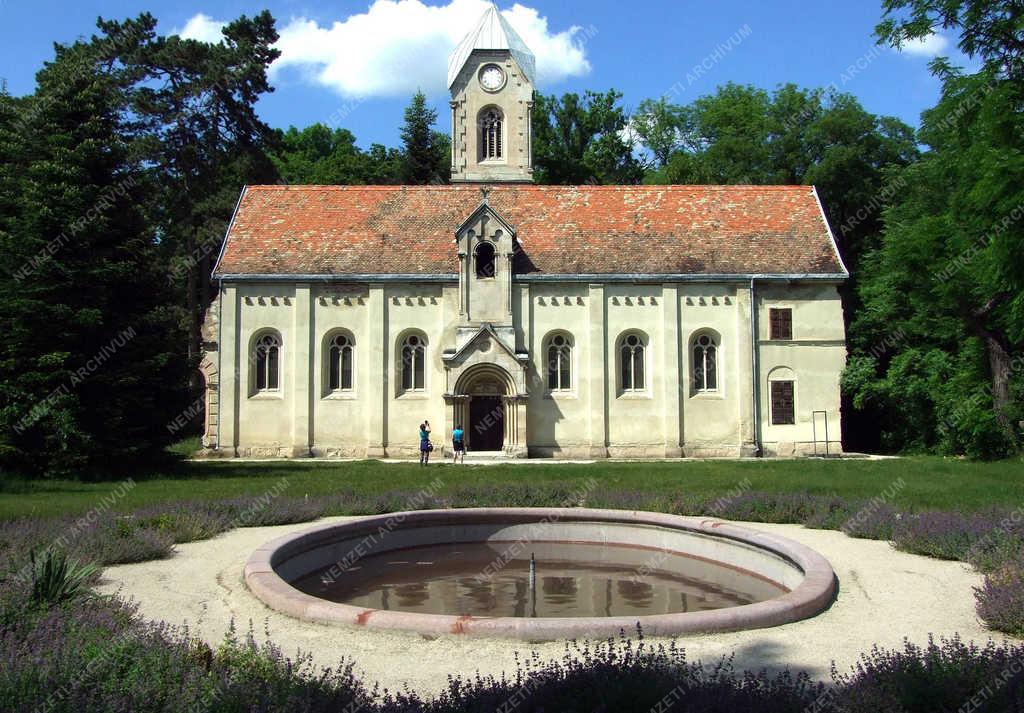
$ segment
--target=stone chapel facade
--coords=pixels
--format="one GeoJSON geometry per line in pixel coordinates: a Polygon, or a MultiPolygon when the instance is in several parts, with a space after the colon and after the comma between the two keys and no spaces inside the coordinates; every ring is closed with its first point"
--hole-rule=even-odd
{"type": "Polygon", "coordinates": [[[648,457],[787,455],[841,450],[839,377],[847,354],[838,286],[848,277],[815,191],[808,186],[533,186],[530,119],[535,77],[534,56],[493,5],[451,56],[448,77],[451,96],[453,186],[247,186],[240,198],[214,273],[220,292],[207,317],[203,366],[208,392],[205,446],[224,456],[412,457],[418,449],[418,424],[429,419],[435,443],[450,451],[453,426],[463,425],[469,450],[507,457],[648,457]]]}

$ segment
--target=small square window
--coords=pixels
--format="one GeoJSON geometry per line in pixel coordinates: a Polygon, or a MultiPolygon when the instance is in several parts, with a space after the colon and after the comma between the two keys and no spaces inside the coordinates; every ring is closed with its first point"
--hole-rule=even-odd
{"type": "Polygon", "coordinates": [[[770,308],[769,313],[770,340],[792,340],[792,309],[788,308],[770,308]]]}

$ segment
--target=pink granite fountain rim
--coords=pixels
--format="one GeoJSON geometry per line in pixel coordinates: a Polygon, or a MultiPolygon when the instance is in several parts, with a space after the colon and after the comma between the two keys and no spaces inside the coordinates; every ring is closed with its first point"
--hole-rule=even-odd
{"type": "MultiPolygon", "coordinates": [[[[366,517],[345,522],[316,525],[269,541],[253,552],[244,567],[244,579],[250,591],[268,607],[305,621],[374,629],[409,631],[429,636],[444,635],[476,636],[536,641],[578,638],[600,638],[635,632],[639,626],[646,636],[669,636],[772,627],[815,616],[832,604],[838,585],[831,564],[816,551],[792,540],[713,518],[680,516],[661,513],[579,508],[462,508],[400,512],[366,517]],[[296,590],[278,571],[286,562],[334,543],[362,537],[385,542],[387,534],[402,529],[488,525],[559,525],[568,524],[620,525],[662,529],[703,536],[738,544],[737,550],[758,550],[785,562],[803,574],[800,582],[786,593],[769,600],[718,610],[623,617],[569,617],[553,618],[485,617],[416,613],[359,607],[325,600],[296,590]]],[[[742,570],[736,563],[720,560],[724,564],[742,570]]]]}

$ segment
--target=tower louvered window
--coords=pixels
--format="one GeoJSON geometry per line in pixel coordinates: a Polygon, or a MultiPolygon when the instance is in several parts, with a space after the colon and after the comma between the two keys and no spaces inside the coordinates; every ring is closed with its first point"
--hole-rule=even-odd
{"type": "Polygon", "coordinates": [[[492,109],[487,111],[484,115],[481,123],[482,129],[482,139],[481,143],[483,159],[499,159],[503,157],[502,134],[502,115],[497,111],[492,109]]]}

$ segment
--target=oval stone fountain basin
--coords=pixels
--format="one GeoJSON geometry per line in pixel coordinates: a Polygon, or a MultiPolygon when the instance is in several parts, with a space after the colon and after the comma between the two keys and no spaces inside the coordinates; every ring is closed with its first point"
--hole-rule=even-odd
{"type": "Polygon", "coordinates": [[[819,553],[791,540],[712,519],[650,513],[584,509],[486,508],[403,512],[314,527],[271,541],[253,553],[245,568],[245,581],[256,596],[273,608],[305,620],[373,628],[407,630],[427,635],[462,634],[542,640],[575,637],[605,637],[641,627],[646,635],[670,635],[774,626],[812,616],[827,608],[835,594],[835,578],[831,566],[819,553]]]}

